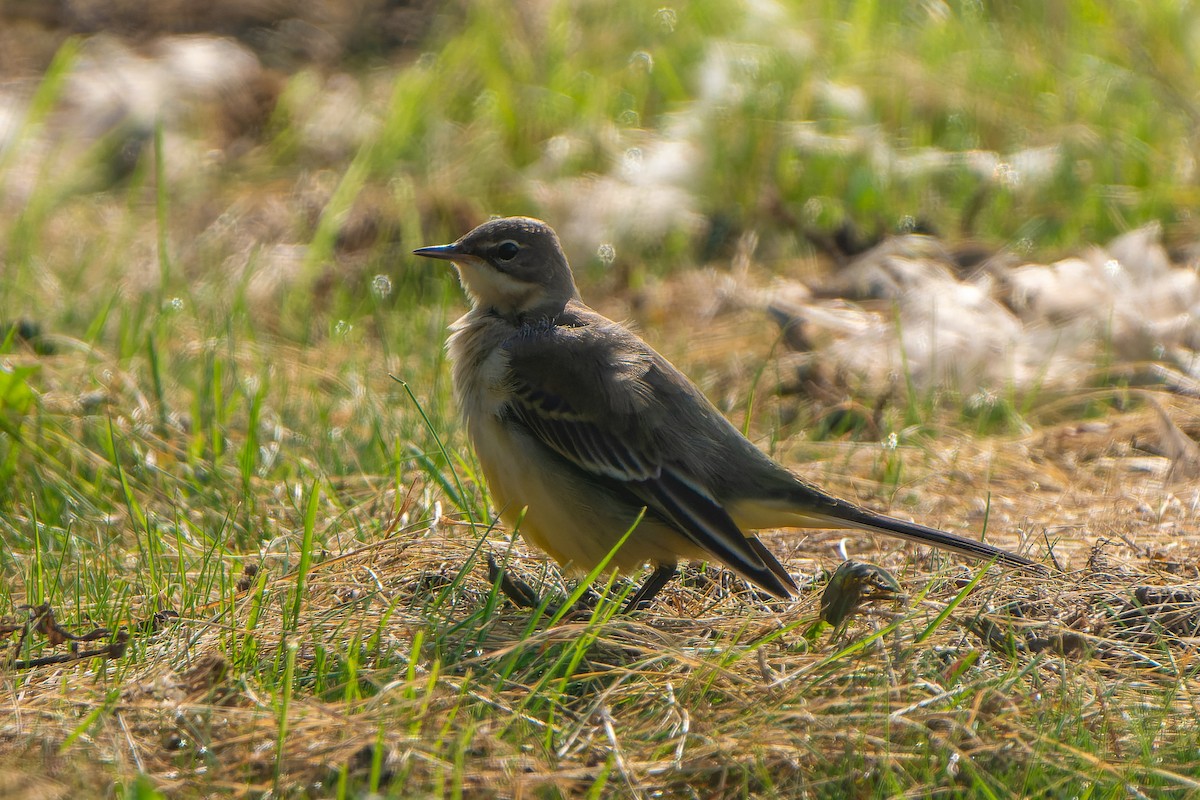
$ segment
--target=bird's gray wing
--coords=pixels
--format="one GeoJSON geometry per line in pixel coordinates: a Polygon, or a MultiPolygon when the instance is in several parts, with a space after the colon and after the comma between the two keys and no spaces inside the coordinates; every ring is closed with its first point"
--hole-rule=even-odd
{"type": "Polygon", "coordinates": [[[748,539],[710,490],[686,467],[687,437],[704,433],[670,428],[687,414],[682,404],[704,402],[697,389],[636,336],[601,317],[587,315],[574,326],[545,326],[525,330],[505,343],[510,399],[505,411],[507,417],[585,474],[625,495],[633,505],[642,505],[723,563],[774,594],[785,597],[796,588],[781,565],[758,543],[748,539]]]}

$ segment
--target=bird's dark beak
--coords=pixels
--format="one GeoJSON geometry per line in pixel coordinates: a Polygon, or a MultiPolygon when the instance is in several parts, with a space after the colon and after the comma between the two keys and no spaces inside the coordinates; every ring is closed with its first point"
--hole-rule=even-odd
{"type": "Polygon", "coordinates": [[[463,254],[456,243],[444,245],[423,247],[413,251],[414,255],[443,260],[454,260],[463,256],[463,254]]]}

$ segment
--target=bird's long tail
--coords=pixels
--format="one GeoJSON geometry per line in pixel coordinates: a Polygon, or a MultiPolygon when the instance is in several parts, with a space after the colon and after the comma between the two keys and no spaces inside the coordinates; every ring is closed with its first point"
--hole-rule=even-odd
{"type": "Polygon", "coordinates": [[[742,503],[738,509],[732,509],[734,518],[745,528],[789,527],[858,529],[896,537],[950,551],[978,560],[993,561],[1006,566],[1044,573],[1044,567],[1025,557],[992,545],[919,524],[883,515],[804,486],[804,496],[785,505],[777,502],[742,503]]]}

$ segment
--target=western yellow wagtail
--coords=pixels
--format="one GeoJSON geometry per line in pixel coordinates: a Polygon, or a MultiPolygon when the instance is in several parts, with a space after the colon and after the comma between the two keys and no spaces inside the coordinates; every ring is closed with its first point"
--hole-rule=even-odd
{"type": "Polygon", "coordinates": [[[448,344],[456,396],[489,488],[503,520],[560,563],[587,571],[602,561],[645,509],[644,517],[609,564],[625,573],[651,562],[655,569],[629,601],[628,609],[646,606],[675,574],[680,559],[715,559],[774,596],[788,597],[798,588],[783,566],[751,531],[778,527],[853,528],[890,535],[1014,567],[1041,569],[1029,559],[984,543],[876,513],[826,493],[779,465],[745,438],[679,370],[627,328],[583,304],[556,233],[542,221],[514,216],[485,222],[452,244],[417,249],[414,254],[454,262],[472,309],[452,326],[448,344]]]}

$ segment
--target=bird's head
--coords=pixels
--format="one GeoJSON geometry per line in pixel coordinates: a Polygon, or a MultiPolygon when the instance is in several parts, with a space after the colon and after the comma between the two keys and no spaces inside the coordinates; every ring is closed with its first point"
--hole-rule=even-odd
{"type": "Polygon", "coordinates": [[[414,251],[415,255],[452,261],[457,268],[461,282],[475,306],[494,309],[501,316],[533,318],[552,317],[561,312],[569,300],[578,297],[571,270],[555,232],[542,221],[524,217],[496,218],[477,227],[452,244],[420,248],[414,251]]]}

